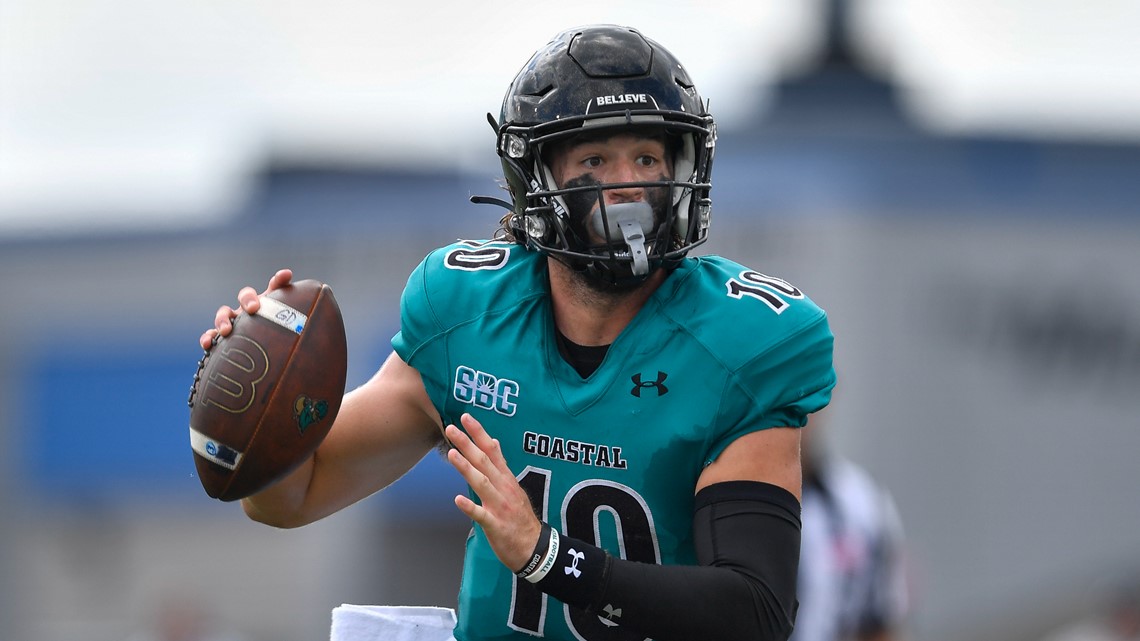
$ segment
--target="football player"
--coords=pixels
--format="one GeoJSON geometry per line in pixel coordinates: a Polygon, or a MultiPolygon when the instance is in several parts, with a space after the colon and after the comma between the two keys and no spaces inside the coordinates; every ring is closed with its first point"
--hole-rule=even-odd
{"type": "MultiPolygon", "coordinates": [[[[394,352],[369,382],[347,394],[333,428],[312,459],[289,477],[242,502],[250,518],[287,528],[316,521],[393,483],[439,443],[471,489],[454,502],[475,524],[467,546],[454,638],[463,641],[506,639],[612,640],[786,639],[794,622],[800,538],[800,433],[808,415],[827,404],[833,384],[832,339],[825,313],[793,285],[723,258],[688,254],[706,240],[711,216],[710,179],[717,134],[714,122],[687,71],[669,51],[632,28],[598,25],[564,31],[534,54],[511,83],[494,129],[511,200],[497,201],[509,209],[494,239],[453,244],[430,253],[411,275],[401,301],[401,329],[392,341],[394,352]]],[[[237,310],[222,306],[201,345],[229,332],[237,310]]],[[[257,292],[249,286],[238,293],[240,309],[257,311],[257,292]]],[[[269,282],[270,291],[289,282],[293,273],[282,269],[269,282]]]]}

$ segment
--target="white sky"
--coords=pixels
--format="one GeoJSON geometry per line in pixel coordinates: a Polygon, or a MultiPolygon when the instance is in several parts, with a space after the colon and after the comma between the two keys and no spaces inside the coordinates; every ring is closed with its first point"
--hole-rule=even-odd
{"type": "MultiPolygon", "coordinates": [[[[786,70],[801,67],[818,45],[820,0],[582,0],[555,4],[521,0],[424,0],[419,3],[365,0],[0,0],[0,236],[122,226],[151,228],[203,224],[232,210],[248,186],[247,175],[269,156],[315,157],[350,162],[467,162],[493,144],[484,113],[497,111],[508,82],[526,59],[560,29],[593,21],[634,25],[678,54],[725,126],[762,106],[762,88],[786,70]]],[[[1135,0],[854,0],[861,32],[877,64],[914,90],[912,104],[926,123],[939,128],[1096,139],[1140,139],[1140,3],[1135,0]]]]}

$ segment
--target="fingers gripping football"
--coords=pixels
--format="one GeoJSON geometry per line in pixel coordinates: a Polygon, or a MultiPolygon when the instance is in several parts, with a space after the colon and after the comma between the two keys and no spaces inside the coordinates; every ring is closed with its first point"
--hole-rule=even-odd
{"type": "Polygon", "coordinates": [[[516,571],[527,562],[539,537],[542,527],[534,512],[528,497],[507,465],[498,441],[489,436],[478,421],[466,413],[460,419],[466,432],[453,425],[447,427],[444,433],[455,447],[448,454],[448,459],[479,497],[479,504],[463,495],[455,496],[455,504],[460,510],[483,528],[489,542],[500,561],[512,571],[516,571]]]}
{"type": "MultiPolygon", "coordinates": [[[[260,300],[259,295],[254,288],[247,286],[238,291],[238,308],[222,306],[215,312],[214,327],[203,333],[200,337],[200,346],[207,351],[212,347],[218,337],[227,336],[233,331],[233,320],[243,310],[250,314],[255,314],[260,307],[260,300]]],[[[286,286],[291,282],[293,274],[291,269],[281,269],[272,276],[263,295],[286,286]]]]}

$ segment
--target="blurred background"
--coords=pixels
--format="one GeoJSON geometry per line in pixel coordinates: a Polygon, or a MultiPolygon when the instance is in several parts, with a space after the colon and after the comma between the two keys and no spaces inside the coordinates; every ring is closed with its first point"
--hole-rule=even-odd
{"type": "Polygon", "coordinates": [[[497,113],[508,82],[533,51],[564,27],[600,21],[635,26],[683,59],[720,124],[711,241],[703,248],[792,281],[831,313],[840,383],[829,418],[831,445],[862,465],[894,495],[905,529],[913,610],[907,636],[920,641],[1031,640],[1098,612],[1115,587],[1140,573],[1140,176],[1140,5],[1132,0],[822,0],[579,1],[554,8],[521,1],[216,0],[0,0],[0,297],[0,406],[7,407],[0,434],[0,639],[45,641],[196,638],[295,641],[327,639],[330,608],[345,602],[453,606],[467,525],[451,503],[459,478],[433,455],[395,486],[325,521],[291,532],[262,527],[201,491],[188,444],[186,399],[200,353],[196,338],[243,284],[261,285],[282,265],[332,284],[347,320],[350,386],[363,382],[389,352],[404,280],[426,251],[459,238],[487,238],[501,212],[466,202],[470,194],[501,194],[487,112],[497,113]]]}

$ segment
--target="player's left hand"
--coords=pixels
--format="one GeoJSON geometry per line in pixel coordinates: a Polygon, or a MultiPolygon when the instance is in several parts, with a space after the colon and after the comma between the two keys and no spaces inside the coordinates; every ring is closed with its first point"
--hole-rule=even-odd
{"type": "Polygon", "coordinates": [[[482,527],[493,550],[501,562],[512,572],[519,570],[529,561],[543,527],[534,512],[528,497],[507,465],[498,440],[491,437],[476,419],[465,413],[460,420],[466,432],[451,424],[445,430],[445,435],[456,448],[448,451],[448,461],[455,467],[480,498],[480,505],[463,495],[455,496],[455,504],[466,515],[482,527]]]}

